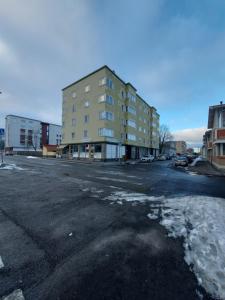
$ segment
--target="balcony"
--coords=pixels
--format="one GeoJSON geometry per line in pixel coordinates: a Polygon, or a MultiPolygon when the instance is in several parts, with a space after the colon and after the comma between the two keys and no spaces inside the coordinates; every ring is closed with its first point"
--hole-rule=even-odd
{"type": "Polygon", "coordinates": [[[221,129],[217,129],[216,131],[216,135],[215,136],[217,140],[225,140],[225,128],[221,129]]]}

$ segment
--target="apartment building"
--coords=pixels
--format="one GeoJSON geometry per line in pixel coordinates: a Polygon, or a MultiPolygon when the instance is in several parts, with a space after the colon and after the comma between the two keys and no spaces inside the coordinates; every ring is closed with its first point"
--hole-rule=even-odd
{"type": "Polygon", "coordinates": [[[166,143],[165,141],[164,151],[163,153],[167,155],[172,156],[176,155],[177,151],[176,153],[176,142],[174,141],[167,141],[166,143]]]}
{"type": "Polygon", "coordinates": [[[113,71],[108,66],[104,66],[62,89],[63,96],[62,111],[62,122],[63,126],[62,133],[62,143],[65,147],[65,151],[72,157],[80,158],[113,159],[123,158],[130,159],[136,159],[145,154],[149,154],[158,155],[159,147],[159,115],[154,107],[151,106],[138,95],[135,87],[130,83],[125,82],[113,71]]]}
{"type": "Polygon", "coordinates": [[[179,154],[185,154],[187,149],[187,146],[185,141],[175,141],[176,145],[176,153],[179,154]]]}
{"type": "Polygon", "coordinates": [[[61,141],[61,126],[44,122],[37,120],[15,115],[7,115],[5,121],[6,121],[5,130],[5,150],[14,153],[30,151],[42,151],[43,145],[60,145],[61,141]]]}
{"type": "Polygon", "coordinates": [[[208,129],[203,137],[203,152],[206,157],[212,164],[218,168],[222,168],[225,169],[225,103],[224,105],[221,101],[219,105],[210,106],[209,108],[208,117],[208,129]]]}

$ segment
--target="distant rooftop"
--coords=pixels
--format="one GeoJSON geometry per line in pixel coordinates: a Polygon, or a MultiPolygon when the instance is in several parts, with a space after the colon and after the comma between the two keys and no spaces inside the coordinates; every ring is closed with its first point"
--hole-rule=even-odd
{"type": "Polygon", "coordinates": [[[213,128],[213,126],[214,114],[216,110],[221,109],[225,110],[225,103],[224,105],[222,101],[221,100],[220,104],[215,105],[211,106],[209,106],[208,121],[208,129],[213,128]]]}
{"type": "Polygon", "coordinates": [[[61,125],[51,123],[42,121],[40,120],[34,119],[27,117],[21,116],[10,114],[11,115],[7,115],[6,118],[10,117],[14,117],[18,118],[23,119],[34,121],[37,121],[38,122],[47,124],[61,127],[61,125]]]}

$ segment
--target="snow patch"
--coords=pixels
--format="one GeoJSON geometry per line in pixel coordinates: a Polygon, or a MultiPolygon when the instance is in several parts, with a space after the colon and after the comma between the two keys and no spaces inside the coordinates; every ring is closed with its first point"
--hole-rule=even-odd
{"type": "Polygon", "coordinates": [[[24,296],[23,295],[22,290],[18,289],[16,290],[7,296],[3,297],[2,300],[25,300],[24,296]]]}
{"type": "Polygon", "coordinates": [[[0,170],[26,170],[22,168],[17,166],[14,164],[1,164],[0,166],[0,170]]]}
{"type": "Polygon", "coordinates": [[[168,236],[175,238],[183,238],[185,255],[184,259],[196,276],[199,284],[204,287],[207,292],[217,299],[225,299],[225,216],[225,199],[202,196],[186,196],[174,198],[154,197],[139,193],[129,193],[122,191],[118,191],[103,199],[109,200],[111,204],[116,203],[120,204],[125,202],[142,203],[150,202],[150,211],[147,216],[152,220],[159,219],[161,225],[165,227],[168,231],[168,236]]]}
{"type": "Polygon", "coordinates": [[[122,191],[118,191],[113,193],[109,196],[104,198],[103,200],[116,201],[116,202],[119,201],[123,200],[128,202],[132,202],[136,201],[141,203],[145,203],[147,201],[158,201],[164,198],[165,197],[160,197],[148,196],[144,194],[140,193],[129,193],[122,191]]]}
{"type": "Polygon", "coordinates": [[[28,156],[25,158],[30,159],[38,159],[38,157],[32,156],[28,156]]]}
{"type": "Polygon", "coordinates": [[[0,269],[3,268],[4,268],[4,264],[1,256],[0,257],[0,269]]]}

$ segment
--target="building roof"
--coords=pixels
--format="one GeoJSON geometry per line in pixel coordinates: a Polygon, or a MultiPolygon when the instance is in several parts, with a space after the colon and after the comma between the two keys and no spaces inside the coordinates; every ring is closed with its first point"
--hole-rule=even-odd
{"type": "Polygon", "coordinates": [[[221,109],[225,110],[225,104],[221,103],[222,104],[211,106],[209,107],[208,120],[208,126],[209,130],[211,128],[213,128],[214,114],[216,110],[221,109]]]}
{"type": "MultiPolygon", "coordinates": [[[[111,69],[106,65],[105,65],[101,67],[85,76],[74,82],[68,85],[61,90],[63,91],[68,88],[89,77],[90,76],[91,76],[105,68],[109,70],[112,74],[124,84],[126,85],[130,85],[136,92],[138,90],[129,82],[127,82],[127,83],[123,80],[111,69]]],[[[156,111],[156,109],[148,104],[141,96],[137,94],[138,97],[141,98],[142,101],[151,108],[154,108],[156,111]]]]}
{"type": "Polygon", "coordinates": [[[105,68],[107,69],[124,84],[127,85],[131,85],[135,90],[136,92],[136,88],[129,82],[127,83],[120,78],[115,72],[106,65],[105,65],[101,67],[85,76],[74,82],[63,88],[62,91],[63,91],[73,85],[76,84],[81,81],[89,77],[90,76],[91,76],[105,68]]]}
{"type": "Polygon", "coordinates": [[[30,118],[22,116],[15,115],[11,114],[8,115],[7,114],[5,118],[10,117],[14,117],[18,118],[25,119],[33,121],[37,121],[38,122],[47,124],[56,126],[63,127],[60,125],[47,122],[44,122],[40,120],[30,118]]]}

